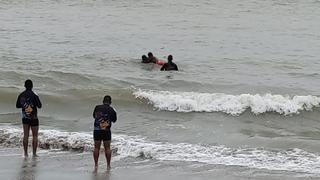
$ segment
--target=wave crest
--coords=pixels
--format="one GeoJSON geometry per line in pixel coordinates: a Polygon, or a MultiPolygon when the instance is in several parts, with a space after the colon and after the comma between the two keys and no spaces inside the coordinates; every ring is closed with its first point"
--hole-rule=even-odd
{"type": "Polygon", "coordinates": [[[145,99],[149,101],[156,109],[162,110],[182,112],[222,112],[236,116],[241,114],[245,111],[250,108],[252,113],[256,114],[260,114],[268,112],[274,112],[285,115],[297,114],[301,111],[306,110],[308,111],[315,107],[320,107],[320,98],[316,96],[292,96],[294,97],[268,94],[262,95],[257,94],[255,95],[248,94],[234,95],[229,95],[221,93],[214,93],[212,94],[208,93],[186,92],[173,92],[165,91],[145,90],[139,89],[132,93],[136,98],[145,99]]]}
{"type": "MultiPolygon", "coordinates": [[[[63,132],[56,130],[41,130],[38,134],[38,139],[39,147],[43,149],[54,149],[69,150],[82,152],[85,151],[91,151],[93,148],[93,144],[92,135],[84,133],[72,132],[63,132]]],[[[23,134],[22,130],[16,128],[6,127],[0,127],[0,144],[6,147],[18,147],[22,145],[22,140],[23,134]]]]}

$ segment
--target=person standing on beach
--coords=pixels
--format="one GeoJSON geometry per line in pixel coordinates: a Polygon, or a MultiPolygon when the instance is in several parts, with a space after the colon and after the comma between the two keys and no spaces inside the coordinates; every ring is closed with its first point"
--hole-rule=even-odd
{"type": "Polygon", "coordinates": [[[172,55],[169,55],[168,58],[168,62],[163,65],[160,70],[163,71],[170,71],[175,70],[173,71],[178,71],[178,68],[176,64],[172,62],[173,58],[172,55]]]}
{"type": "Polygon", "coordinates": [[[94,119],[94,130],[93,134],[94,138],[94,150],[93,154],[95,166],[95,172],[97,171],[98,167],[98,162],[100,149],[101,145],[101,141],[103,141],[107,163],[107,169],[111,168],[110,164],[111,160],[111,151],[110,147],[111,141],[111,125],[117,121],[117,115],[115,110],[110,106],[111,104],[111,97],[107,95],[107,96],[104,97],[102,105],[97,105],[94,110],[93,115],[94,119]]]}
{"type": "Polygon", "coordinates": [[[38,141],[39,120],[37,114],[37,108],[41,108],[42,106],[41,102],[39,98],[32,90],[33,86],[33,82],[29,79],[25,81],[25,86],[26,90],[24,91],[18,96],[16,104],[16,108],[21,108],[22,110],[22,116],[23,130],[24,134],[23,138],[24,156],[28,158],[28,143],[30,128],[31,128],[33,139],[32,138],[33,156],[35,157],[37,156],[36,151],[37,151],[38,141]]]}

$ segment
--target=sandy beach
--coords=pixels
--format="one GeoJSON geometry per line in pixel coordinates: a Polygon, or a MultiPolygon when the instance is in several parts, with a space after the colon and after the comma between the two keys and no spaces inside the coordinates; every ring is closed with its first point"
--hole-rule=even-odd
{"type": "Polygon", "coordinates": [[[215,180],[245,180],[250,175],[251,179],[264,180],[274,180],[313,179],[315,178],[300,177],[296,174],[287,174],[284,176],[285,171],[272,174],[267,173],[267,171],[250,169],[243,171],[239,171],[239,167],[211,166],[200,164],[194,165],[193,163],[162,162],[160,163],[151,159],[142,159],[138,161],[128,158],[119,160],[115,157],[110,171],[105,171],[105,161],[104,157],[100,157],[100,165],[97,173],[93,173],[93,163],[91,153],[76,153],[60,151],[58,152],[52,152],[45,150],[39,150],[39,157],[35,158],[31,157],[25,158],[21,155],[21,149],[17,148],[11,148],[9,149],[1,149],[0,164],[0,179],[13,180],[31,180],[35,179],[44,180],[69,180],[73,179],[82,180],[119,180],[128,179],[137,180],[141,179],[160,180],[166,179],[173,180],[184,180],[211,179],[214,177],[215,180]]]}

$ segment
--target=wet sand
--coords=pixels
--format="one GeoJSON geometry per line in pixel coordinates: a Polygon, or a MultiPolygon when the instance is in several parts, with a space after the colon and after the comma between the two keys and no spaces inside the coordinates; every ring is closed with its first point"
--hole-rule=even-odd
{"type": "Polygon", "coordinates": [[[191,163],[161,162],[150,159],[145,159],[127,158],[119,160],[119,158],[115,157],[112,162],[112,168],[110,171],[106,171],[106,166],[104,157],[100,156],[99,162],[100,162],[98,173],[93,173],[93,162],[91,153],[80,153],[64,152],[58,151],[56,152],[40,150],[39,153],[39,157],[35,158],[31,157],[25,158],[22,156],[21,149],[15,148],[5,148],[1,147],[0,166],[0,179],[6,179],[31,180],[35,179],[56,180],[72,179],[83,180],[115,180],[132,179],[136,180],[145,179],[159,180],[166,179],[172,180],[181,179],[185,180],[208,179],[231,180],[236,180],[249,179],[261,179],[265,180],[286,179],[311,179],[309,178],[291,174],[283,175],[286,172],[275,172],[271,174],[262,170],[248,169],[243,171],[241,167],[210,166],[191,163]]]}

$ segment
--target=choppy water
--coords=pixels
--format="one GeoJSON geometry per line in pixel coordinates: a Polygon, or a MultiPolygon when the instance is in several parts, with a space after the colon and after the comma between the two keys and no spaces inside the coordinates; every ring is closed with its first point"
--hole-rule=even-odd
{"type": "Polygon", "coordinates": [[[123,0],[119,1],[100,0],[96,1],[21,1],[0,1],[0,122],[1,144],[5,147],[20,147],[20,112],[15,107],[15,101],[18,94],[22,90],[25,79],[29,78],[34,81],[35,91],[39,94],[44,106],[39,112],[42,132],[40,138],[44,148],[91,151],[92,147],[91,137],[92,121],[91,114],[95,105],[100,103],[104,94],[110,94],[113,98],[113,104],[119,115],[119,121],[113,126],[114,142],[119,157],[152,158],[158,161],[170,161],[239,166],[244,168],[265,169],[271,174],[278,171],[283,174],[297,173],[303,177],[310,176],[319,177],[320,173],[319,139],[320,111],[319,51],[320,37],[320,2],[315,0],[300,1],[292,0],[259,1],[255,0],[207,1],[140,1],[123,0]],[[171,53],[179,67],[180,72],[160,72],[157,65],[139,63],[141,55],[151,51],[161,59],[165,59],[171,53]]]}

